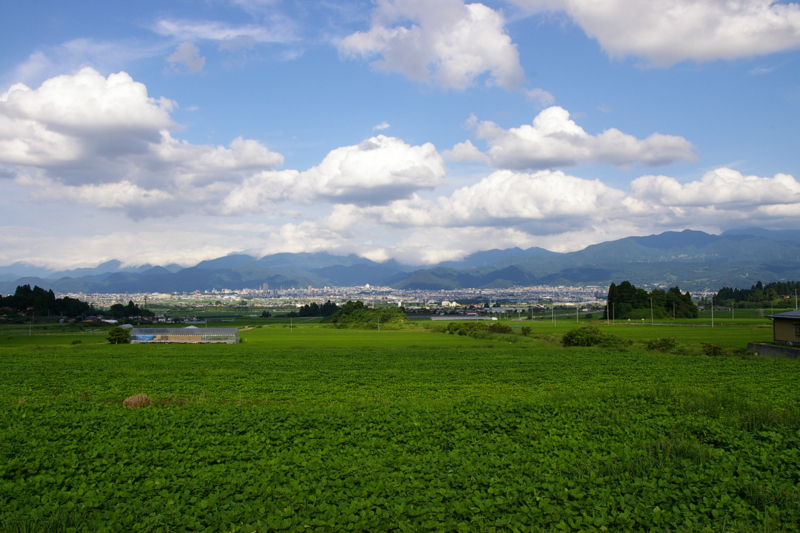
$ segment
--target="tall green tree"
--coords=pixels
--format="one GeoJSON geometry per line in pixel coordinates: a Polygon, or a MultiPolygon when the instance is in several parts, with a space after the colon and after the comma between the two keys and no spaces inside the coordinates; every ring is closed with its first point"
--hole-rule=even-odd
{"type": "Polygon", "coordinates": [[[697,318],[697,308],[693,302],[689,293],[682,293],[678,287],[673,287],[666,291],[662,289],[655,289],[649,293],[645,290],[636,287],[628,281],[624,281],[618,285],[612,283],[609,288],[608,295],[608,311],[603,313],[603,319],[610,317],[620,319],[661,318],[672,317],[674,309],[676,318],[697,318]]]}
{"type": "Polygon", "coordinates": [[[130,333],[127,329],[119,327],[113,327],[109,332],[107,339],[109,343],[114,344],[125,344],[130,342],[130,333]]]}

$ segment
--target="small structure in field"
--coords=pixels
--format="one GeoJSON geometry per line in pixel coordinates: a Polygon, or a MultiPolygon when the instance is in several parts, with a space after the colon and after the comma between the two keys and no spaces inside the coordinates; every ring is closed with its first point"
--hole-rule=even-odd
{"type": "Polygon", "coordinates": [[[495,317],[490,317],[470,315],[461,315],[449,316],[432,316],[430,320],[437,321],[496,321],[499,320],[495,317]]]}
{"type": "Polygon", "coordinates": [[[767,317],[773,320],[774,343],[778,344],[800,345],[800,311],[795,310],[787,312],[770,315],[767,317]]]}
{"type": "Polygon", "coordinates": [[[188,328],[135,328],[130,331],[130,344],[149,343],[191,343],[195,344],[212,343],[218,343],[235,344],[239,342],[239,331],[235,328],[200,328],[192,327],[188,328]]]}

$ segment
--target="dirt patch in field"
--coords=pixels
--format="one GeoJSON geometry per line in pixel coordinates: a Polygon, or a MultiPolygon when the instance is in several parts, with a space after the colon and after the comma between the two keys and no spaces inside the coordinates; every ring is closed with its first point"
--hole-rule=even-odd
{"type": "Polygon", "coordinates": [[[137,409],[141,407],[149,406],[151,402],[150,398],[144,394],[140,394],[126,398],[123,402],[123,407],[129,407],[132,409],[137,409]]]}

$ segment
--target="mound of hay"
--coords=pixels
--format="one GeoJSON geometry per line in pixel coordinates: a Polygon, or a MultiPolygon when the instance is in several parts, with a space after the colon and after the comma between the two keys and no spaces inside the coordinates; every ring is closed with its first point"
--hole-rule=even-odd
{"type": "Polygon", "coordinates": [[[148,406],[151,402],[149,397],[144,394],[140,394],[126,398],[123,402],[123,407],[129,407],[133,409],[137,409],[140,407],[148,406]]]}

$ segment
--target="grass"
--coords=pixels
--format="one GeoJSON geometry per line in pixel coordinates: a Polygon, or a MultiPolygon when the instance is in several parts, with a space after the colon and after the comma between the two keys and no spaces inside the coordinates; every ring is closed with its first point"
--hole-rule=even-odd
{"type": "MultiPolygon", "coordinates": [[[[575,327],[592,324],[604,331],[630,340],[641,341],[664,337],[673,337],[680,343],[698,346],[702,343],[717,344],[728,348],[745,349],[749,342],[772,342],[771,320],[762,318],[715,318],[713,329],[709,319],[662,321],[652,326],[649,322],[617,322],[609,325],[606,321],[566,318],[552,322],[549,318],[524,321],[499,321],[513,327],[528,326],[537,334],[559,337],[575,327]]],[[[360,331],[336,330],[327,325],[320,324],[320,318],[297,318],[292,320],[281,318],[248,318],[230,322],[210,323],[209,327],[234,327],[249,330],[241,332],[241,338],[247,342],[261,342],[262,338],[278,344],[306,343],[313,346],[323,346],[327,343],[343,343],[361,346],[379,343],[404,345],[408,344],[439,345],[457,341],[425,336],[415,337],[425,330],[435,327],[437,323],[429,320],[412,320],[403,325],[404,330],[360,331]]],[[[77,339],[83,344],[104,343],[110,326],[86,325],[80,330],[78,326],[66,324],[34,325],[31,336],[27,325],[0,325],[0,347],[69,345],[77,339]]],[[[153,327],[186,327],[183,325],[157,325],[153,327]]]]}
{"type": "MultiPolygon", "coordinates": [[[[240,531],[612,531],[797,531],[800,520],[800,399],[800,366],[797,361],[776,358],[710,357],[645,351],[639,344],[623,351],[593,348],[563,348],[554,340],[576,324],[528,322],[538,337],[511,344],[502,336],[486,340],[417,330],[369,331],[251,321],[239,345],[105,345],[105,332],[0,336],[0,479],[0,531],[240,531]],[[151,404],[135,410],[123,407],[124,399],[146,393],[151,404]]],[[[744,325],[717,327],[598,325],[605,332],[635,340],[669,336],[696,349],[703,341],[740,349],[748,342],[771,339],[771,328],[744,325]]]]}

